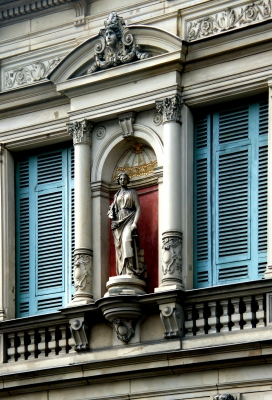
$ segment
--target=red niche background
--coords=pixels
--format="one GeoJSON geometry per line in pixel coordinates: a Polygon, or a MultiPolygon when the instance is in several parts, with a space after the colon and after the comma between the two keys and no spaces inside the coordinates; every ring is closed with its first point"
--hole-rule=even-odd
{"type": "MultiPolygon", "coordinates": [[[[150,187],[136,190],[139,197],[141,208],[141,215],[138,224],[138,230],[140,241],[140,248],[144,249],[144,260],[147,267],[147,277],[146,281],[147,287],[147,293],[153,293],[155,287],[158,287],[158,184],[150,187]]],[[[110,229],[110,276],[116,276],[116,264],[114,242],[112,232],[110,229]]],[[[110,201],[112,204],[113,198],[113,194],[110,201]]]]}

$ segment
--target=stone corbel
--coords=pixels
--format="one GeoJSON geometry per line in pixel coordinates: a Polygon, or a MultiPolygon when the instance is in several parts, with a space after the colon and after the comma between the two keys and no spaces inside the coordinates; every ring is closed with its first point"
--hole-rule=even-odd
{"type": "Polygon", "coordinates": [[[78,26],[83,25],[86,23],[87,2],[86,0],[71,0],[71,2],[76,12],[76,18],[74,18],[73,23],[74,21],[74,26],[78,26]]]}
{"type": "Polygon", "coordinates": [[[133,123],[134,125],[136,113],[132,111],[132,112],[125,113],[121,114],[118,115],[120,127],[121,127],[123,133],[122,134],[124,138],[127,137],[133,136],[134,134],[133,123]]]}
{"type": "Polygon", "coordinates": [[[239,400],[240,396],[235,394],[229,394],[225,393],[227,394],[218,394],[214,396],[211,397],[211,400],[239,400]]]}
{"type": "Polygon", "coordinates": [[[70,327],[71,333],[75,343],[74,349],[77,351],[80,351],[88,349],[89,345],[88,344],[88,340],[86,332],[87,328],[87,327],[85,323],[84,316],[79,317],[75,318],[69,320],[70,327]]]}
{"type": "Polygon", "coordinates": [[[184,317],[182,305],[175,303],[170,303],[166,304],[159,304],[160,313],[160,317],[164,327],[165,333],[164,331],[164,336],[166,339],[179,338],[184,337],[184,317]]]}

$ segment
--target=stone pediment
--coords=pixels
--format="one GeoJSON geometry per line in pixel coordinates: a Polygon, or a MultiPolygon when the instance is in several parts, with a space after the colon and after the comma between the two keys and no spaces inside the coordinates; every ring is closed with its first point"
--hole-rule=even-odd
{"type": "Polygon", "coordinates": [[[122,18],[118,17],[117,13],[111,13],[105,23],[105,28],[101,29],[98,35],[91,37],[68,54],[49,75],[49,79],[56,84],[64,83],[72,79],[87,76],[94,76],[107,71],[107,76],[110,71],[115,70],[129,64],[131,66],[146,63],[155,57],[177,52],[182,52],[182,40],[176,36],[168,32],[154,27],[139,25],[126,26],[122,18]]]}

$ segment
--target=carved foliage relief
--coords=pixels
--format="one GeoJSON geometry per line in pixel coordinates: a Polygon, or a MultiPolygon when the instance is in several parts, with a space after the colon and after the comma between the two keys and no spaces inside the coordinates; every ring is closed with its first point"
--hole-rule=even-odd
{"type": "Polygon", "coordinates": [[[251,24],[260,22],[271,17],[271,0],[260,0],[258,1],[251,2],[243,6],[228,8],[215,14],[196,19],[193,21],[187,23],[187,40],[190,41],[201,39],[231,30],[243,27],[251,24]]]}
{"type": "Polygon", "coordinates": [[[96,46],[95,51],[94,62],[87,71],[88,75],[94,72],[123,64],[126,64],[132,61],[144,59],[149,57],[148,53],[140,51],[140,47],[136,44],[133,36],[125,24],[123,18],[118,16],[116,12],[112,12],[104,23],[105,29],[100,30],[99,37],[99,41],[96,46]]]}
{"type": "Polygon", "coordinates": [[[39,60],[31,64],[24,66],[12,69],[5,72],[4,90],[6,90],[20,87],[24,85],[28,85],[43,80],[45,80],[48,75],[55,67],[61,60],[61,58],[54,58],[54,59],[43,61],[39,60]]]}

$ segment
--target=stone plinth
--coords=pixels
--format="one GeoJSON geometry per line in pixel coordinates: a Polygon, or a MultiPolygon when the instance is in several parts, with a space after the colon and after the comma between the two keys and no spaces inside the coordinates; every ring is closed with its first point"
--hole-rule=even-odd
{"type": "Polygon", "coordinates": [[[135,276],[125,275],[120,275],[118,276],[110,277],[109,280],[106,285],[107,291],[104,297],[114,296],[121,295],[141,295],[146,294],[145,290],[146,284],[143,280],[140,279],[135,276]]]}

